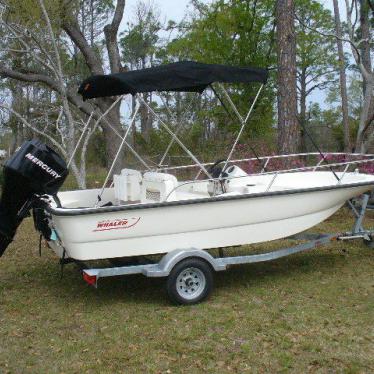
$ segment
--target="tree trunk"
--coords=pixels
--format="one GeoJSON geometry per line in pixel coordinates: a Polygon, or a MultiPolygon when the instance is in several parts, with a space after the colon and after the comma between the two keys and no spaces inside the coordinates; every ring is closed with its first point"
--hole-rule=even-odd
{"type": "MultiPolygon", "coordinates": [[[[362,42],[360,46],[361,57],[362,63],[367,72],[371,73],[373,78],[370,45],[370,41],[371,35],[370,35],[369,12],[369,4],[367,0],[360,0],[360,29],[361,33],[360,38],[362,42]]],[[[363,91],[364,103],[362,113],[366,118],[360,118],[360,124],[356,142],[357,148],[362,151],[366,152],[369,144],[364,144],[365,138],[365,132],[369,127],[374,115],[374,99],[372,89],[367,89],[367,85],[372,86],[372,84],[369,80],[364,78],[362,87],[363,91]]],[[[372,136],[369,136],[369,143],[371,140],[372,136]]]]}
{"type": "MultiPolygon", "coordinates": [[[[10,126],[12,134],[11,139],[11,141],[9,147],[9,152],[11,156],[17,149],[19,145],[19,125],[16,123],[12,123],[10,126]]],[[[11,122],[13,122],[11,117],[10,123],[11,122]]]]}
{"type": "MultiPolygon", "coordinates": [[[[23,142],[24,140],[23,125],[15,115],[11,113],[9,120],[9,126],[12,133],[12,137],[10,146],[9,151],[12,155],[23,142]]],[[[11,85],[10,89],[12,96],[12,109],[18,112],[22,113],[25,108],[25,102],[23,90],[20,85],[11,85]]]]}
{"type": "MultiPolygon", "coordinates": [[[[136,121],[134,120],[131,125],[132,127],[131,134],[132,132],[132,139],[131,144],[135,150],[136,148],[136,136],[137,132],[136,125],[136,121]]],[[[135,113],[137,103],[135,98],[132,95],[131,100],[131,117],[132,119],[135,113]]]]}
{"type": "MultiPolygon", "coordinates": [[[[141,132],[142,136],[146,143],[149,143],[150,138],[150,134],[152,127],[152,122],[153,122],[151,114],[147,106],[142,103],[141,104],[140,112],[141,132]]],[[[149,105],[150,105],[150,96],[144,92],[143,97],[144,101],[149,105]]]]}
{"type": "Polygon", "coordinates": [[[344,54],[342,42],[342,33],[338,0],[333,0],[335,20],[335,30],[337,38],[338,60],[339,64],[340,84],[340,88],[342,111],[343,124],[344,142],[344,148],[345,152],[351,152],[350,138],[349,121],[348,106],[347,89],[346,76],[344,54]]]}
{"type": "Polygon", "coordinates": [[[307,127],[306,102],[307,94],[306,90],[307,86],[306,79],[306,72],[304,67],[301,71],[300,82],[300,112],[299,116],[300,128],[301,137],[300,142],[301,142],[300,147],[301,152],[307,152],[307,135],[305,130],[303,129],[307,127]]]}
{"type": "Polygon", "coordinates": [[[94,0],[90,0],[90,44],[92,48],[94,45],[94,26],[95,28],[94,19],[94,0]]]}
{"type": "Polygon", "coordinates": [[[299,141],[299,130],[297,116],[297,98],[296,75],[296,40],[294,22],[294,0],[277,0],[276,7],[277,39],[278,82],[278,151],[282,154],[297,152],[299,141]]]}
{"type": "MultiPolygon", "coordinates": [[[[370,72],[372,71],[371,55],[370,50],[370,41],[371,37],[370,33],[369,16],[369,7],[368,0],[360,0],[360,26],[362,43],[360,44],[361,48],[361,59],[364,66],[367,71],[370,72]]],[[[365,80],[363,80],[363,93],[365,93],[365,80]]]]}
{"type": "Polygon", "coordinates": [[[370,121],[371,102],[373,98],[374,82],[374,77],[372,74],[372,79],[366,81],[365,88],[363,104],[360,116],[359,130],[358,131],[356,145],[356,150],[362,153],[366,153],[369,145],[373,140],[373,133],[368,137],[368,141],[366,143],[364,137],[365,133],[365,129],[367,129],[369,125],[368,121],[370,121]]]}
{"type": "MultiPolygon", "coordinates": [[[[107,158],[107,167],[109,171],[109,169],[114,161],[122,141],[121,137],[124,135],[122,127],[120,121],[120,103],[117,103],[106,115],[102,122],[104,122],[102,126],[103,132],[105,139],[105,146],[107,158]]],[[[114,165],[113,169],[112,174],[118,174],[124,166],[124,147],[123,147],[114,165]]],[[[115,101],[112,99],[99,99],[98,101],[100,108],[103,114],[113,103],[115,101]]]]}

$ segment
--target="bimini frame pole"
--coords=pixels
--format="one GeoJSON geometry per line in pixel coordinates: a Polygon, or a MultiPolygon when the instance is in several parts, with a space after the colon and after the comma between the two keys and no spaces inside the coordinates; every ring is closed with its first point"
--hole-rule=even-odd
{"type": "Polygon", "coordinates": [[[104,182],[101,190],[98,196],[98,199],[96,205],[96,207],[100,200],[101,202],[101,197],[104,191],[106,185],[112,172],[115,165],[123,147],[126,141],[126,138],[131,129],[131,126],[139,110],[140,106],[141,105],[137,105],[136,109],[125,133],[122,139],[122,141],[119,147],[116,155],[113,161],[109,171],[104,182]]]}
{"type": "Polygon", "coordinates": [[[94,112],[92,111],[84,127],[77,143],[73,151],[67,164],[67,167],[68,169],[77,151],[80,144],[87,129],[89,125],[94,112]]]}
{"type": "Polygon", "coordinates": [[[146,106],[150,111],[159,121],[164,128],[181,147],[191,158],[200,168],[208,177],[209,179],[213,179],[212,178],[210,174],[206,169],[203,164],[200,163],[200,162],[192,153],[172,131],[168,126],[153,109],[143,98],[141,95],[137,95],[138,99],[142,102],[142,104],[146,106]]]}
{"type": "MultiPolygon", "coordinates": [[[[126,140],[125,143],[124,143],[138,160],[142,163],[145,168],[150,171],[152,169],[136,151],[126,140]]],[[[122,140],[123,140],[123,138],[121,134],[110,124],[106,118],[103,118],[103,119],[106,123],[118,137],[122,140]]]]}
{"type": "Polygon", "coordinates": [[[242,117],[235,105],[231,99],[231,98],[221,83],[220,86],[224,93],[228,101],[235,112],[238,118],[241,123],[241,127],[235,141],[225,162],[224,166],[222,170],[226,169],[227,165],[230,161],[237,144],[241,136],[244,129],[257,101],[260,94],[264,86],[264,84],[261,85],[259,89],[245,118],[242,117]]]}
{"type": "MultiPolygon", "coordinates": [[[[169,114],[171,119],[175,122],[177,126],[175,130],[175,135],[177,135],[181,131],[184,126],[183,127],[183,122],[178,123],[175,116],[174,116],[169,107],[162,96],[160,96],[162,102],[164,106],[169,114]]],[[[169,143],[159,163],[159,167],[162,167],[165,159],[171,148],[174,143],[175,139],[173,138],[172,138],[169,143]]],[[[191,98],[191,101],[182,115],[186,113],[190,108],[192,105],[193,100],[191,98]]]]}
{"type": "MultiPolygon", "coordinates": [[[[99,122],[103,120],[112,131],[123,141],[123,136],[110,124],[106,117],[109,112],[125,95],[123,95],[118,97],[114,103],[103,113],[98,113],[99,117],[95,122],[91,130],[95,129],[99,122]]],[[[80,144],[93,116],[95,110],[93,110],[87,122],[83,129],[79,139],[71,156],[68,162],[67,167],[70,165],[77,151],[80,144]]],[[[125,145],[129,148],[130,152],[141,162],[146,169],[151,170],[150,166],[146,163],[143,159],[129,143],[125,140],[125,145]]]]}
{"type": "MultiPolygon", "coordinates": [[[[71,156],[68,162],[67,167],[69,167],[74,157],[83,138],[84,133],[85,133],[92,118],[94,111],[95,110],[93,110],[90,115],[88,120],[87,120],[86,124],[83,129],[79,139],[71,156]]],[[[104,113],[100,114],[98,119],[96,120],[94,125],[93,128],[97,127],[96,126],[117,103],[124,97],[124,95],[120,95],[104,113]]]]}

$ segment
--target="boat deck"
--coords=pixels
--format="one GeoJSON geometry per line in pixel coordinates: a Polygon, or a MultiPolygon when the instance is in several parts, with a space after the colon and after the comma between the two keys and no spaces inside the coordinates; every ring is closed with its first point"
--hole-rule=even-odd
{"type": "MultiPolygon", "coordinates": [[[[266,174],[227,179],[224,186],[225,191],[218,192],[215,196],[224,196],[247,195],[271,192],[324,187],[335,186],[339,184],[348,184],[365,182],[373,179],[373,176],[357,173],[337,173],[338,177],[343,177],[342,181],[338,181],[331,172],[325,171],[317,171],[315,172],[292,173],[282,174],[266,174]]],[[[196,181],[183,181],[177,182],[176,186],[163,196],[154,197],[145,193],[136,200],[126,200],[118,199],[115,195],[115,187],[107,188],[103,191],[100,202],[98,204],[99,189],[92,189],[60,192],[58,196],[61,202],[62,208],[88,208],[112,205],[119,206],[125,205],[148,204],[154,203],[191,200],[206,198],[211,198],[212,181],[204,180],[198,180],[196,181]]]]}

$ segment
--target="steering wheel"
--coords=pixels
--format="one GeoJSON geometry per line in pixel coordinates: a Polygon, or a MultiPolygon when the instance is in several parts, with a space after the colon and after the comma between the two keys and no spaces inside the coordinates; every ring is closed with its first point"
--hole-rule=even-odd
{"type": "Polygon", "coordinates": [[[212,165],[210,166],[209,171],[213,178],[219,178],[221,174],[223,177],[227,177],[227,174],[223,169],[224,166],[221,166],[219,165],[227,161],[225,159],[221,159],[217,161],[212,165]]]}

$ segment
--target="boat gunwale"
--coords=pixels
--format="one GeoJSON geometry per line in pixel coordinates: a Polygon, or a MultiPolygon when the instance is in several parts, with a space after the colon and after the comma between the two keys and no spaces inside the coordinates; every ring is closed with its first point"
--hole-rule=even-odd
{"type": "Polygon", "coordinates": [[[362,187],[372,185],[374,189],[374,179],[371,181],[356,183],[334,185],[319,187],[304,188],[275,191],[271,191],[256,193],[248,193],[237,195],[221,196],[217,196],[205,198],[189,199],[174,201],[168,201],[152,203],[140,203],[128,205],[108,206],[101,207],[69,208],[55,208],[48,204],[43,208],[48,212],[55,216],[74,216],[96,214],[116,212],[139,210],[166,207],[170,207],[182,205],[187,205],[200,204],[212,202],[221,202],[234,200],[249,199],[261,197],[272,197],[305,193],[310,192],[328,191],[338,189],[345,189],[357,187],[362,187]]]}

